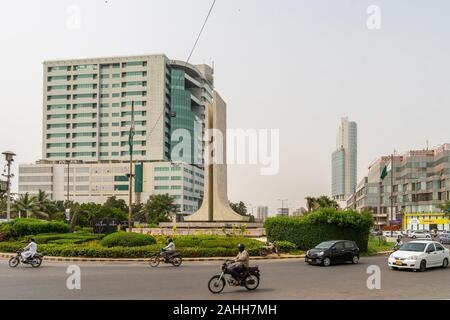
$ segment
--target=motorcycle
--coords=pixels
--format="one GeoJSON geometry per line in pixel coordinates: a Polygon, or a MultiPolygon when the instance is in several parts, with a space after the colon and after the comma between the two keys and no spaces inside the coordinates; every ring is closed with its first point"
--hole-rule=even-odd
{"type": "Polygon", "coordinates": [[[263,257],[265,257],[270,254],[276,254],[279,256],[280,256],[280,252],[279,254],[277,247],[273,244],[269,243],[260,248],[260,255],[263,257]]]}
{"type": "Polygon", "coordinates": [[[160,251],[157,251],[155,255],[151,256],[149,262],[150,266],[155,267],[159,265],[161,261],[165,263],[171,263],[173,266],[178,267],[182,264],[182,257],[180,253],[175,252],[171,254],[169,254],[167,258],[164,258],[162,254],[163,251],[159,250],[160,251]]]}
{"type": "Polygon", "coordinates": [[[208,283],[208,288],[211,293],[216,294],[221,293],[225,287],[227,282],[230,286],[242,286],[251,291],[257,289],[260,283],[260,271],[258,266],[248,268],[240,274],[240,278],[236,281],[231,275],[231,265],[235,262],[232,260],[226,260],[223,264],[221,273],[212,277],[208,283]]]}
{"type": "Polygon", "coordinates": [[[40,267],[43,259],[43,257],[40,253],[36,253],[32,258],[24,259],[21,254],[24,250],[22,249],[18,249],[20,250],[16,251],[16,256],[11,257],[9,261],[9,266],[13,268],[17,267],[20,263],[25,264],[31,265],[34,269],[40,267]]]}

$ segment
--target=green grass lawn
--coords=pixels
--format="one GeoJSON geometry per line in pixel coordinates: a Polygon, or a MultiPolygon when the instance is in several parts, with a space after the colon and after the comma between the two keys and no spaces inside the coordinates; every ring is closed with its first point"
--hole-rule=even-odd
{"type": "Polygon", "coordinates": [[[368,243],[368,252],[363,255],[373,255],[378,253],[379,252],[387,251],[391,251],[395,244],[394,242],[381,241],[381,242],[377,239],[370,239],[368,243]]]}

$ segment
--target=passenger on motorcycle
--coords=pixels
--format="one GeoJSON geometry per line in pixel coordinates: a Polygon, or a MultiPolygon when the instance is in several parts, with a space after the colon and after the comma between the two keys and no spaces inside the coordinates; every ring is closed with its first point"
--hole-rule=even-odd
{"type": "Polygon", "coordinates": [[[162,255],[166,260],[170,258],[170,257],[175,251],[175,245],[172,239],[169,239],[168,241],[168,245],[162,249],[162,255]]]}
{"type": "Polygon", "coordinates": [[[24,250],[21,254],[23,259],[25,260],[30,259],[36,254],[37,250],[37,245],[34,240],[34,239],[30,238],[29,243],[23,250],[24,250]]]}
{"type": "Polygon", "coordinates": [[[230,272],[232,276],[236,281],[240,281],[240,274],[246,270],[249,266],[249,255],[245,248],[244,244],[239,244],[238,247],[239,252],[235,259],[233,264],[230,268],[230,272]]]}

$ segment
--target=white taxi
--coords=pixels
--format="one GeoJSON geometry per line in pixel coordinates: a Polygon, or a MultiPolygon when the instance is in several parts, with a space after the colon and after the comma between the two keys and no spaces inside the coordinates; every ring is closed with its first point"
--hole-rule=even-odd
{"type": "Polygon", "coordinates": [[[411,269],[420,271],[424,271],[428,268],[435,267],[441,267],[446,268],[449,263],[449,250],[439,243],[434,241],[424,240],[422,241],[412,241],[404,244],[396,251],[391,254],[388,259],[388,266],[392,269],[411,269]]]}

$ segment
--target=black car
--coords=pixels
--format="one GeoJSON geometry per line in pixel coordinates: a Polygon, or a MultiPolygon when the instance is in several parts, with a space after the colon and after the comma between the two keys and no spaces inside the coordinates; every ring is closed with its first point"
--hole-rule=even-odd
{"type": "Polygon", "coordinates": [[[310,264],[328,266],[334,263],[340,263],[351,262],[356,265],[359,261],[359,249],[357,245],[354,241],[346,240],[335,240],[323,242],[318,245],[314,248],[310,250],[306,253],[305,261],[310,264]]]}

